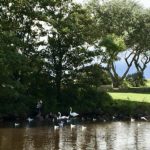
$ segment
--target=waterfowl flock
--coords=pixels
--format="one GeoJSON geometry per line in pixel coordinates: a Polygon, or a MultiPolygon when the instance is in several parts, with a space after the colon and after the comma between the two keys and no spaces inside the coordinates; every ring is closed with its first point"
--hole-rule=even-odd
{"type": "MultiPolygon", "coordinates": [[[[53,125],[54,130],[56,130],[60,128],[62,128],[66,125],[70,125],[71,130],[72,129],[77,127],[77,125],[80,125],[82,131],[86,129],[87,127],[79,124],[83,124],[81,123],[87,121],[93,122],[98,121],[106,122],[111,120],[107,120],[107,118],[103,118],[98,115],[99,116],[87,117],[86,115],[86,117],[82,115],[80,117],[79,113],[75,112],[72,112],[72,107],[70,107],[70,111],[68,115],[62,115],[61,112],[59,112],[56,114],[50,113],[46,116],[45,116],[44,120],[46,120],[53,125]]],[[[36,117],[32,118],[33,117],[28,117],[26,120],[30,125],[32,122],[39,121],[36,117]]],[[[144,121],[148,121],[148,118],[146,116],[142,116],[140,117],[138,118],[140,119],[136,119],[139,120],[144,121]]],[[[21,126],[21,123],[19,122],[15,122],[14,124],[14,128],[15,126],[16,128],[21,126]]],[[[112,116],[112,121],[120,121],[117,116],[112,116]]],[[[129,117],[129,121],[131,122],[135,122],[136,120],[134,117],[129,117]]]]}
{"type": "MultiPolygon", "coordinates": [[[[63,115],[63,117],[61,113],[62,112],[58,112],[58,114],[55,114],[51,113],[45,117],[45,121],[46,120],[53,124],[54,130],[56,130],[60,128],[62,128],[66,125],[70,125],[70,127],[71,129],[76,127],[77,122],[76,124],[77,116],[78,118],[79,114],[75,112],[72,112],[72,107],[70,107],[70,111],[68,116],[63,115]]],[[[35,118],[29,117],[25,120],[30,124],[35,121],[39,121],[39,115],[41,119],[42,115],[41,117],[38,113],[37,117],[38,116],[38,119],[35,116],[35,118]]],[[[17,122],[15,122],[14,125],[14,127],[20,127],[21,125],[21,123],[17,122]]]]}

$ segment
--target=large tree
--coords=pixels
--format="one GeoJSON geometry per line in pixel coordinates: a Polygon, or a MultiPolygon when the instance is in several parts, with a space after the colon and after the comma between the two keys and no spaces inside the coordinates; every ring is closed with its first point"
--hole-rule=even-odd
{"type": "Polygon", "coordinates": [[[87,42],[91,42],[89,37],[92,21],[88,12],[79,5],[76,4],[71,1],[73,0],[65,0],[55,1],[47,0],[49,1],[44,1],[40,2],[40,9],[44,8],[43,12],[43,16],[44,14],[46,18],[44,21],[47,28],[47,34],[48,38],[47,43],[45,50],[43,48],[43,54],[46,60],[50,76],[53,78],[54,84],[56,88],[57,93],[57,97],[58,103],[61,103],[61,88],[65,86],[65,85],[69,83],[68,81],[73,81],[75,77],[75,72],[77,73],[79,68],[84,66],[84,65],[90,61],[89,56],[90,56],[89,52],[87,52],[86,48],[87,42]]]}
{"type": "Polygon", "coordinates": [[[124,77],[127,72],[126,70],[122,77],[122,78],[119,76],[116,70],[115,62],[120,60],[120,57],[118,55],[125,50],[126,46],[123,38],[115,35],[113,33],[112,35],[108,35],[102,39],[96,47],[96,49],[100,52],[101,58],[101,65],[103,64],[105,69],[109,74],[111,78],[114,88],[115,87],[119,85],[120,85],[123,80],[124,77]]]}
{"type": "Polygon", "coordinates": [[[147,67],[147,66],[150,62],[150,11],[148,10],[144,10],[138,17],[138,22],[135,26],[133,33],[130,35],[130,39],[134,40],[134,43],[136,43],[137,56],[134,59],[134,63],[137,70],[137,72],[141,73],[143,77],[144,73],[144,72],[147,67]]]}
{"type": "MultiPolygon", "coordinates": [[[[95,45],[99,45],[99,49],[101,50],[101,46],[106,46],[107,48],[106,49],[106,53],[105,53],[100,53],[102,61],[103,60],[105,60],[105,64],[106,63],[106,59],[102,58],[106,58],[105,54],[109,54],[109,57],[107,57],[107,69],[110,73],[112,80],[117,82],[118,83],[114,83],[114,86],[118,87],[126,77],[133,63],[138,57],[141,53],[141,50],[139,53],[139,45],[145,45],[144,42],[147,38],[146,36],[141,36],[143,37],[141,41],[139,40],[138,39],[139,35],[137,36],[136,32],[138,31],[139,23],[144,21],[142,21],[142,19],[144,17],[140,17],[143,12],[145,11],[139,4],[134,1],[128,0],[116,0],[110,0],[112,1],[108,1],[100,3],[99,4],[97,0],[97,5],[94,4],[90,5],[91,10],[97,21],[97,27],[100,28],[95,30],[100,31],[96,34],[98,39],[95,45]],[[119,51],[116,49],[108,48],[108,44],[114,45],[114,42],[110,43],[110,40],[106,40],[105,36],[106,37],[110,36],[108,35],[115,35],[122,38],[126,46],[126,49],[123,49],[119,51]],[[114,59],[114,57],[119,58],[120,53],[124,52],[122,51],[126,51],[126,55],[122,56],[121,56],[127,66],[122,76],[121,76],[117,73],[116,68],[114,65],[116,61],[120,59],[114,59]],[[113,62],[113,64],[109,66],[110,62],[113,62]],[[111,54],[116,55],[113,57],[111,57],[111,54]],[[105,40],[105,45],[100,43],[104,43],[105,40]]],[[[145,23],[143,23],[144,25],[142,29],[140,30],[146,30],[149,28],[145,28],[145,23]]]]}
{"type": "Polygon", "coordinates": [[[0,97],[2,105],[4,105],[4,109],[12,111],[14,107],[13,111],[20,109],[20,111],[23,111],[22,107],[26,109],[25,103],[30,99],[33,89],[38,87],[33,86],[33,83],[35,82],[39,83],[35,79],[36,75],[43,70],[42,66],[43,66],[42,60],[40,56],[38,51],[39,43],[37,39],[40,29],[39,27],[37,32],[34,27],[40,25],[35,21],[38,17],[38,13],[32,8],[35,8],[37,4],[36,1],[32,2],[27,0],[19,1],[11,1],[13,0],[6,1],[2,0],[0,3],[0,41],[1,45],[0,50],[0,66],[1,70],[0,77],[1,78],[0,83],[0,90],[1,92],[0,97]],[[16,107],[20,104],[20,107],[16,107]]]}

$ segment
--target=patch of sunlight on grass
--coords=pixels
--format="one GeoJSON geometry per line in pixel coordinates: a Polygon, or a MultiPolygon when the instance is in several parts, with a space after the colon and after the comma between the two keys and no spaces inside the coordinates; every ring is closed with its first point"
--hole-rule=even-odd
{"type": "Polygon", "coordinates": [[[112,97],[114,100],[124,100],[133,101],[142,102],[146,102],[150,103],[150,94],[146,94],[142,93],[144,94],[138,93],[119,93],[121,92],[115,93],[109,92],[109,93],[112,97]]]}

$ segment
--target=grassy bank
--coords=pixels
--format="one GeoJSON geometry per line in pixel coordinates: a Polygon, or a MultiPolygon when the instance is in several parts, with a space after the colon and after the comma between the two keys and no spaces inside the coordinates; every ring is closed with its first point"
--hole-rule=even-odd
{"type": "Polygon", "coordinates": [[[125,100],[130,101],[141,102],[145,102],[150,103],[150,94],[148,93],[127,93],[123,92],[125,93],[121,92],[122,93],[118,92],[109,92],[109,93],[112,97],[114,100],[125,100]]]}
{"type": "MultiPolygon", "coordinates": [[[[144,91],[143,88],[137,88],[138,92],[139,93],[133,92],[133,89],[130,90],[130,89],[126,91],[109,92],[109,94],[112,98],[113,100],[111,105],[108,109],[113,111],[111,112],[116,112],[118,114],[122,114],[124,116],[137,116],[135,117],[139,118],[139,116],[149,116],[150,118],[150,92],[141,92],[144,91]]],[[[136,90],[136,88],[134,88],[135,92],[136,90]]]]}
{"type": "Polygon", "coordinates": [[[118,89],[117,91],[109,92],[108,93],[113,99],[114,100],[118,100],[138,102],[143,102],[150,103],[150,80],[149,78],[146,82],[146,85],[143,87],[133,87],[125,89],[118,89]]]}

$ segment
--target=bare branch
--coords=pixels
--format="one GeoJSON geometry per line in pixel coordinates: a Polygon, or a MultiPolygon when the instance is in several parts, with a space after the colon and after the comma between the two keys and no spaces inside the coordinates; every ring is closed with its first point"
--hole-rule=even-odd
{"type": "MultiPolygon", "coordinates": [[[[126,76],[130,68],[131,67],[135,57],[136,57],[136,55],[135,53],[131,61],[130,60],[130,64],[127,59],[125,60],[128,62],[128,66],[126,70],[121,78],[122,81],[126,76]]],[[[129,56],[131,56],[131,54],[133,54],[133,52],[131,53],[130,54],[129,56]]],[[[128,58],[129,58],[129,57],[128,56],[128,58]]]]}
{"type": "Polygon", "coordinates": [[[130,64],[128,60],[134,53],[133,50],[127,57],[125,57],[126,64],[127,64],[129,68],[130,64]]]}

